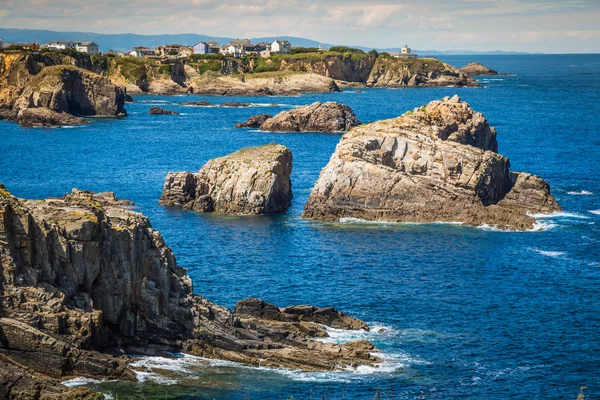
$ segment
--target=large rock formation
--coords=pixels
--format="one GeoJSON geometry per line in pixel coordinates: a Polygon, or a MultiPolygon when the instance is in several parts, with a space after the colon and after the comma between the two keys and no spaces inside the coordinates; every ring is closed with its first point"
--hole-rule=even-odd
{"type": "Polygon", "coordinates": [[[422,87],[443,86],[478,86],[474,80],[457,69],[450,65],[433,58],[406,59],[388,58],[379,57],[374,65],[365,84],[370,87],[409,87],[418,86],[422,87]]]}
{"type": "Polygon", "coordinates": [[[267,119],[259,128],[264,131],[283,132],[337,132],[346,131],[361,124],[352,110],[348,106],[334,102],[316,102],[310,105],[299,107],[288,111],[284,111],[272,118],[267,119]]]}
{"type": "MultiPolygon", "coordinates": [[[[328,370],[361,365],[373,365],[381,360],[369,354],[376,349],[369,343],[349,343],[345,345],[317,342],[310,338],[328,336],[320,324],[350,329],[367,329],[364,324],[333,309],[308,306],[289,307],[280,313],[285,316],[277,326],[264,315],[259,316],[240,307],[237,314],[193,294],[191,281],[157,231],[152,228],[147,218],[127,207],[132,203],[119,201],[110,193],[94,193],[75,190],[61,198],[42,200],[24,200],[15,198],[0,185],[0,258],[2,269],[0,277],[0,380],[8,398],[22,398],[25,387],[14,382],[29,382],[26,387],[37,388],[28,398],[51,398],[58,386],[47,378],[61,379],[79,375],[109,379],[133,379],[133,374],[127,367],[129,360],[124,353],[161,354],[166,351],[181,351],[204,357],[217,358],[270,367],[299,368],[305,370],[328,370]]],[[[72,390],[65,387],[63,394],[72,390]]]]}
{"type": "Polygon", "coordinates": [[[153,115],[178,115],[179,113],[175,111],[163,109],[163,108],[156,106],[152,106],[148,112],[148,114],[153,115]]]}
{"type": "Polygon", "coordinates": [[[81,123],[65,114],[81,116],[99,116],[120,117],[127,114],[124,108],[125,92],[121,87],[116,86],[106,79],[94,73],[72,66],[59,65],[47,67],[31,79],[13,105],[16,115],[17,122],[25,124],[47,125],[81,123]],[[40,111],[35,109],[44,109],[40,111]]]}
{"type": "Polygon", "coordinates": [[[376,221],[428,223],[438,221],[451,222],[462,222],[469,225],[493,225],[503,229],[524,230],[532,228],[535,221],[528,213],[556,212],[560,207],[550,193],[548,184],[538,177],[527,174],[509,172],[509,160],[497,153],[496,131],[490,127],[483,115],[472,110],[469,105],[456,96],[431,103],[397,118],[358,127],[343,136],[328,164],[322,171],[305,207],[304,218],[335,221],[345,217],[376,221]]]}
{"type": "Polygon", "coordinates": [[[498,72],[487,67],[477,62],[473,62],[459,69],[461,72],[468,76],[477,76],[494,75],[498,75],[498,72]]]}
{"type": "Polygon", "coordinates": [[[276,144],[270,144],[258,147],[247,148],[223,157],[211,160],[204,165],[198,173],[182,172],[169,173],[165,180],[163,191],[160,201],[160,205],[178,205],[201,212],[214,212],[226,214],[265,214],[283,212],[289,207],[292,197],[290,176],[292,169],[292,153],[287,147],[276,144]]]}

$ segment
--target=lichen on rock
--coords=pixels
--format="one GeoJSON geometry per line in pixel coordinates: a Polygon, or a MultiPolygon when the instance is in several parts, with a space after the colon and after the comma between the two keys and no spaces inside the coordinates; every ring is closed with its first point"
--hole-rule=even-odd
{"type": "Polygon", "coordinates": [[[281,132],[341,132],[346,131],[356,126],[360,125],[360,122],[350,107],[336,102],[316,102],[310,105],[298,107],[288,111],[284,111],[274,117],[267,119],[261,124],[260,129],[264,131],[281,132]]]}
{"type": "Polygon", "coordinates": [[[287,147],[276,144],[270,144],[262,146],[246,148],[226,156],[211,160],[204,165],[198,173],[184,172],[171,172],[166,177],[160,204],[169,206],[178,205],[200,212],[213,212],[225,214],[266,214],[283,212],[290,206],[292,195],[290,175],[292,168],[292,153],[287,147]]]}
{"type": "Polygon", "coordinates": [[[322,171],[305,207],[304,218],[333,221],[343,218],[354,218],[377,221],[426,223],[431,222],[460,222],[469,225],[492,225],[503,229],[524,230],[533,228],[535,220],[527,214],[558,211],[560,207],[550,193],[548,184],[537,177],[509,171],[509,159],[497,153],[496,132],[482,115],[456,96],[435,101],[395,118],[357,127],[343,136],[328,164],[322,171]]]}

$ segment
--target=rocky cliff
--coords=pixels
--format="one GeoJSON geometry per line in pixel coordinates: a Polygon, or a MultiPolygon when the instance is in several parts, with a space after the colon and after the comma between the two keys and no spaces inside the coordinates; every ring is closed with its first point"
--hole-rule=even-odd
{"type": "Polygon", "coordinates": [[[107,79],[76,65],[80,65],[89,68],[93,67],[89,57],[74,58],[57,54],[46,55],[38,54],[0,54],[1,67],[0,72],[0,113],[3,118],[16,121],[27,126],[42,126],[87,123],[82,119],[73,116],[109,116],[116,117],[126,115],[124,107],[124,89],[115,85],[107,79]]]}
{"type": "Polygon", "coordinates": [[[310,105],[298,107],[289,111],[284,111],[274,117],[266,119],[260,126],[260,129],[264,131],[281,132],[341,132],[346,131],[360,124],[352,109],[345,105],[334,102],[316,102],[310,105]]]}
{"type": "Polygon", "coordinates": [[[225,214],[265,214],[283,212],[289,207],[292,197],[290,176],[292,169],[292,153],[287,147],[275,144],[271,144],[258,147],[247,148],[223,157],[211,160],[204,165],[198,173],[182,172],[169,173],[166,177],[160,204],[165,205],[178,205],[201,212],[213,212],[225,214]]]}
{"type": "Polygon", "coordinates": [[[225,359],[255,365],[313,370],[328,370],[361,365],[373,365],[380,360],[370,354],[376,350],[368,343],[349,343],[345,345],[317,342],[310,338],[328,336],[322,324],[351,329],[367,329],[361,322],[329,308],[306,306],[284,309],[276,324],[271,317],[250,312],[252,307],[243,307],[235,313],[193,294],[191,281],[184,270],[178,266],[171,251],[146,217],[130,209],[131,203],[117,200],[112,193],[94,193],[75,190],[61,198],[42,200],[24,200],[15,198],[0,185],[0,259],[2,268],[0,278],[1,301],[0,306],[0,379],[8,398],[21,398],[22,387],[15,382],[31,382],[32,391],[27,399],[48,398],[59,386],[47,377],[61,379],[80,375],[110,379],[133,379],[126,353],[147,354],[162,354],[166,351],[182,351],[204,357],[225,359]]]}
{"type": "Polygon", "coordinates": [[[328,164],[322,171],[313,189],[304,211],[304,218],[334,221],[344,218],[355,218],[374,221],[407,222],[459,222],[477,226],[485,224],[512,230],[524,230],[533,228],[535,220],[527,214],[558,211],[560,207],[550,193],[549,185],[538,177],[523,173],[509,172],[509,160],[497,153],[496,131],[490,127],[485,118],[456,96],[433,102],[400,117],[354,128],[343,136],[328,164]]]}
{"type": "Polygon", "coordinates": [[[370,74],[366,82],[366,86],[373,87],[436,86],[477,86],[475,81],[454,67],[433,58],[411,59],[383,58],[379,57],[371,70],[370,74]]]}

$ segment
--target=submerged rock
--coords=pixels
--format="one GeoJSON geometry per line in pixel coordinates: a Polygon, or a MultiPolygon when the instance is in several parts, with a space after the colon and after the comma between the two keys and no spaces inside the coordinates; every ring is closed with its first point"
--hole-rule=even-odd
{"type": "Polygon", "coordinates": [[[135,103],[136,101],[132,96],[126,93],[125,94],[125,102],[128,103],[135,103]]]}
{"type": "Polygon", "coordinates": [[[182,103],[182,105],[195,106],[210,106],[212,105],[210,102],[203,100],[199,101],[185,102],[182,103]]]}
{"type": "Polygon", "coordinates": [[[26,108],[16,114],[16,122],[25,127],[48,127],[53,126],[74,125],[89,124],[89,122],[82,118],[76,117],[65,112],[58,112],[45,108],[26,108]]]}
{"type": "Polygon", "coordinates": [[[360,124],[352,109],[345,105],[334,102],[316,102],[312,104],[296,108],[292,110],[282,112],[274,117],[266,120],[259,128],[264,131],[281,132],[336,132],[348,130],[360,124]]]}
{"type": "Polygon", "coordinates": [[[251,103],[245,102],[246,103],[232,102],[225,102],[220,105],[220,107],[233,107],[237,108],[242,107],[250,107],[251,105],[251,103]]]}
{"type": "Polygon", "coordinates": [[[539,178],[526,174],[509,172],[509,160],[497,153],[496,132],[480,113],[473,111],[469,105],[456,96],[431,103],[397,118],[378,122],[356,128],[343,136],[328,164],[322,171],[313,189],[304,211],[304,218],[333,221],[343,218],[355,218],[374,221],[405,222],[459,222],[471,225],[493,225],[503,229],[524,230],[533,228],[535,220],[527,214],[558,211],[560,207],[550,193],[548,184],[539,178]]]}
{"type": "Polygon", "coordinates": [[[179,115],[179,113],[175,111],[163,109],[163,108],[156,106],[152,106],[149,111],[148,114],[155,115],[179,115]]]}
{"type": "Polygon", "coordinates": [[[260,128],[261,125],[267,120],[274,117],[272,116],[274,115],[266,114],[258,114],[260,115],[255,115],[250,117],[246,122],[242,122],[238,123],[233,127],[235,128],[260,128]]]}
{"type": "Polygon", "coordinates": [[[458,69],[467,76],[477,76],[494,75],[498,75],[498,72],[487,67],[477,62],[474,62],[458,69]]]}
{"type": "Polygon", "coordinates": [[[204,165],[198,173],[182,172],[169,173],[165,180],[162,196],[159,203],[168,206],[175,205],[201,212],[213,212],[225,214],[265,214],[283,212],[289,207],[292,197],[290,176],[292,169],[292,153],[287,147],[276,144],[263,145],[265,146],[247,148],[223,157],[211,160],[204,165]]]}
{"type": "MultiPolygon", "coordinates": [[[[50,380],[79,375],[108,379],[135,379],[127,365],[131,360],[122,354],[164,354],[168,352],[183,352],[203,357],[223,359],[267,367],[301,369],[306,371],[342,369],[352,366],[373,365],[381,360],[371,354],[375,347],[368,343],[339,345],[310,340],[327,334],[320,324],[364,330],[362,323],[331,308],[300,307],[301,311],[289,307],[280,313],[287,319],[280,327],[261,321],[277,314],[279,308],[265,305],[259,319],[252,317],[254,306],[247,307],[248,312],[235,313],[193,294],[192,283],[185,270],[180,267],[158,231],[154,230],[145,216],[130,209],[129,202],[118,201],[112,193],[94,193],[76,190],[61,198],[42,200],[23,200],[14,197],[0,185],[0,259],[1,265],[0,376],[2,383],[15,381],[14,377],[25,377],[26,386],[34,388],[44,384],[32,398],[49,398],[57,386],[50,380]]],[[[11,384],[11,399],[27,387],[11,384]]],[[[64,395],[73,389],[63,387],[64,395]]]]}

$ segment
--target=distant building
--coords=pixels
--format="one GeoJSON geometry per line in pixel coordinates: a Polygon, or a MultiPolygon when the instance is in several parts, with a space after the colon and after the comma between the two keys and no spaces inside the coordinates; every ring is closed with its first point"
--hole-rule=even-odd
{"type": "Polygon", "coordinates": [[[13,49],[24,50],[33,51],[35,52],[40,50],[40,45],[36,42],[17,42],[15,43],[11,42],[3,43],[0,41],[1,48],[4,49],[13,49]]]}
{"type": "Polygon", "coordinates": [[[193,53],[194,54],[209,54],[210,52],[210,48],[208,43],[204,42],[198,42],[198,43],[193,46],[192,45],[193,53]]]}
{"type": "Polygon", "coordinates": [[[140,46],[136,46],[133,50],[128,53],[130,55],[134,57],[141,58],[156,58],[157,56],[155,50],[146,47],[140,46]]]}
{"type": "Polygon", "coordinates": [[[401,58],[414,59],[418,58],[418,54],[414,53],[412,53],[411,48],[409,48],[407,44],[401,49],[400,53],[395,54],[394,56],[398,58],[401,58]]]}
{"type": "Polygon", "coordinates": [[[83,41],[81,42],[77,42],[76,45],[75,49],[80,52],[89,54],[90,55],[95,55],[99,54],[99,51],[98,46],[96,43],[89,41],[83,41]]]}
{"type": "Polygon", "coordinates": [[[292,47],[289,41],[277,40],[271,44],[271,53],[278,54],[290,54],[291,52],[291,47],[292,47]]]}
{"type": "Polygon", "coordinates": [[[166,44],[164,45],[158,46],[155,48],[155,52],[158,56],[163,57],[187,57],[193,54],[193,49],[189,47],[178,44],[166,44]]]}
{"type": "Polygon", "coordinates": [[[95,42],[87,41],[53,41],[45,45],[45,48],[52,50],[66,50],[73,49],[83,53],[86,53],[90,55],[95,55],[99,54],[98,46],[95,42]]]}
{"type": "Polygon", "coordinates": [[[76,42],[70,41],[53,41],[45,45],[46,49],[54,50],[58,50],[75,49],[76,47],[76,42]]]}
{"type": "Polygon", "coordinates": [[[208,42],[208,43],[210,54],[219,54],[220,47],[218,43],[215,41],[208,42]]]}

